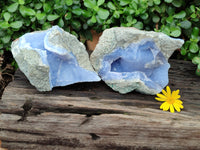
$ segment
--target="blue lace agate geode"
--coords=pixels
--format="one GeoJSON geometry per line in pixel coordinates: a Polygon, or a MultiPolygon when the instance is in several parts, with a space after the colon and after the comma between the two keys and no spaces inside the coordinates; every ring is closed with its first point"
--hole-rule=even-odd
{"type": "Polygon", "coordinates": [[[135,28],[118,27],[114,27],[109,29],[104,30],[95,49],[91,55],[90,60],[95,70],[100,76],[104,82],[114,90],[122,94],[130,92],[134,90],[142,93],[149,94],[153,95],[159,93],[168,83],[168,70],[170,66],[167,61],[174,51],[182,46],[184,42],[183,40],[179,39],[172,38],[164,34],[159,32],[147,31],[139,30],[135,28]]]}
{"type": "Polygon", "coordinates": [[[12,52],[14,57],[18,64],[20,69],[27,77],[31,83],[33,85],[40,91],[50,91],[54,87],[59,86],[63,86],[79,82],[99,81],[100,79],[96,73],[93,69],[89,61],[89,57],[87,51],[86,53],[85,47],[76,37],[65,31],[57,26],[52,27],[52,28],[45,31],[40,31],[36,32],[28,33],[24,35],[17,40],[12,43],[12,52]]]}
{"type": "MultiPolygon", "coordinates": [[[[143,84],[154,91],[160,92],[168,83],[168,70],[170,66],[166,59],[158,48],[155,44],[153,40],[149,39],[144,39],[137,43],[133,43],[124,49],[119,47],[119,48],[114,49],[112,53],[105,55],[102,62],[102,67],[99,71],[98,74],[101,76],[102,80],[110,81],[115,80],[126,80],[128,81],[135,80],[136,84],[135,83],[136,88],[141,84],[143,84]]],[[[121,93],[123,93],[123,89],[122,88],[121,93]]]]}

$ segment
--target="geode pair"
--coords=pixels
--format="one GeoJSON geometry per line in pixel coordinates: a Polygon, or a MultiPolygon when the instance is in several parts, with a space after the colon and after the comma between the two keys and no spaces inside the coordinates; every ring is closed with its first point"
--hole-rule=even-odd
{"type": "Polygon", "coordinates": [[[126,28],[120,27],[108,29],[104,31],[95,49],[90,58],[91,62],[90,64],[89,57],[84,45],[74,36],[67,32],[57,26],[53,26],[52,28],[44,31],[39,31],[25,34],[17,40],[12,43],[11,49],[14,57],[18,64],[20,69],[26,76],[29,80],[31,84],[35,86],[40,91],[50,91],[53,87],[60,86],[64,86],[80,82],[87,82],[100,81],[99,75],[103,81],[114,90],[123,93],[127,93],[136,90],[143,93],[150,94],[158,94],[168,83],[168,70],[170,66],[167,61],[171,54],[184,43],[183,40],[171,38],[165,34],[161,33],[143,31],[132,28],[126,28]],[[92,66],[94,67],[95,71],[93,70],[92,66]]]}

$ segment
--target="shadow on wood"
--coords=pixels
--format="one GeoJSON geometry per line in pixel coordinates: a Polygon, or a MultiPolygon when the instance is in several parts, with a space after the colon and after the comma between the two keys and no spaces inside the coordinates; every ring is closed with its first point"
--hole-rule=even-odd
{"type": "Polygon", "coordinates": [[[170,60],[171,68],[169,72],[169,85],[173,90],[180,89],[181,99],[185,108],[179,113],[164,112],[158,108],[161,103],[156,101],[154,96],[145,95],[134,92],[124,95],[114,92],[102,82],[94,83],[80,83],[65,87],[55,88],[50,92],[39,92],[34,88],[20,71],[16,72],[14,81],[10,83],[5,90],[0,103],[0,139],[2,142],[2,147],[12,150],[49,150],[82,149],[91,150],[100,149],[111,150],[115,149],[120,150],[151,150],[155,149],[168,150],[177,150],[200,149],[200,87],[200,78],[194,75],[196,67],[189,62],[174,60],[170,60]]]}

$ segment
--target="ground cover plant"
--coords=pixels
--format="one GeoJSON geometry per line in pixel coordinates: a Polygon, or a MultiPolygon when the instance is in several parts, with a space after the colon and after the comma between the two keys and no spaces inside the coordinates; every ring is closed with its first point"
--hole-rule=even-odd
{"type": "MultiPolygon", "coordinates": [[[[200,24],[199,18],[200,18],[200,0],[120,0],[55,0],[51,1],[43,0],[11,0],[3,1],[1,0],[0,11],[0,51],[2,56],[6,51],[10,51],[10,46],[11,42],[20,36],[28,32],[47,29],[53,25],[58,25],[65,30],[70,32],[80,38],[83,42],[88,39],[93,39],[90,30],[92,29],[100,32],[108,28],[118,26],[131,27],[135,27],[139,29],[152,30],[165,33],[170,36],[184,39],[185,43],[181,49],[177,58],[188,60],[190,60],[197,65],[196,74],[200,76],[200,36],[199,32],[200,24]]],[[[12,65],[16,66],[15,61],[12,61],[12,65]]]]}

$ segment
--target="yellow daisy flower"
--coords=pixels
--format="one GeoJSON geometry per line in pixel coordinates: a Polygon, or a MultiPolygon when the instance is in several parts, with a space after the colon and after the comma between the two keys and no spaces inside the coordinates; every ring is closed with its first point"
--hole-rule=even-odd
{"type": "Polygon", "coordinates": [[[168,87],[167,85],[166,90],[167,91],[163,90],[162,91],[163,94],[157,94],[157,97],[155,99],[159,101],[163,101],[165,102],[161,104],[160,109],[163,109],[163,111],[166,111],[170,109],[170,112],[173,113],[175,112],[173,111],[177,110],[176,111],[180,112],[182,108],[183,109],[184,108],[182,104],[183,102],[178,98],[180,98],[179,91],[180,90],[173,91],[171,94],[171,90],[169,86],[168,87]],[[175,108],[175,110],[173,109],[175,108]]]}

